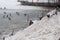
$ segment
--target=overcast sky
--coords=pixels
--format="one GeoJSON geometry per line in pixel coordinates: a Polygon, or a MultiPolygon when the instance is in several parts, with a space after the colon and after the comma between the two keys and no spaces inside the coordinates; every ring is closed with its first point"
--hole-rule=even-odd
{"type": "Polygon", "coordinates": [[[8,8],[11,7],[9,8],[17,6],[18,4],[17,0],[0,0],[0,7],[6,7],[8,8]]]}

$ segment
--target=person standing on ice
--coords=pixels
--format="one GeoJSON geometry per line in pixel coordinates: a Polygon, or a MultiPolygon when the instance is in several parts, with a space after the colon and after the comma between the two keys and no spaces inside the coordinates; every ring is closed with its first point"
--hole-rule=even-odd
{"type": "Polygon", "coordinates": [[[8,17],[9,20],[12,20],[10,19],[12,18],[8,17]]]}
{"type": "Polygon", "coordinates": [[[11,17],[11,12],[10,15],[11,17]]]}
{"type": "Polygon", "coordinates": [[[30,20],[29,25],[29,26],[33,24],[32,20],[30,20]]]}
{"type": "Polygon", "coordinates": [[[3,40],[5,40],[5,37],[3,37],[3,40]]]}
{"type": "Polygon", "coordinates": [[[50,15],[47,15],[48,18],[50,18],[50,15]]]}
{"type": "Polygon", "coordinates": [[[8,18],[8,15],[7,16],[8,18]]]}
{"type": "Polygon", "coordinates": [[[57,6],[55,14],[57,15],[57,13],[59,8],[57,6]]]}
{"type": "Polygon", "coordinates": [[[60,38],[58,39],[59,40],[60,40],[60,38]]]}

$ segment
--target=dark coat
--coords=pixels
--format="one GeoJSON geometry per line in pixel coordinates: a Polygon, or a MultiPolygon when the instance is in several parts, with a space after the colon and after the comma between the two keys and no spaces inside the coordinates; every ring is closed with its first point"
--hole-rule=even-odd
{"type": "Polygon", "coordinates": [[[29,25],[29,26],[33,24],[32,20],[30,20],[29,25]]]}

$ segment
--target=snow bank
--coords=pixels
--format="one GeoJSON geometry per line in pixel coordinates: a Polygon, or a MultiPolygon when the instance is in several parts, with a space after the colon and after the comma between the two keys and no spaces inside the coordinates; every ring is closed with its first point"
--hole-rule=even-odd
{"type": "Polygon", "coordinates": [[[55,14],[56,10],[55,8],[54,10],[48,13],[47,15],[51,15],[50,16],[54,14],[55,14]]]}
{"type": "MultiPolygon", "coordinates": [[[[58,12],[58,15],[53,15],[53,16],[49,18],[46,16],[40,21],[35,21],[35,23],[23,30],[18,32],[13,36],[9,38],[6,39],[11,40],[58,40],[60,36],[60,13],[59,15],[60,12],[58,12]]],[[[55,12],[53,9],[53,11],[48,14],[50,14],[55,13],[56,9],[55,12]]]]}

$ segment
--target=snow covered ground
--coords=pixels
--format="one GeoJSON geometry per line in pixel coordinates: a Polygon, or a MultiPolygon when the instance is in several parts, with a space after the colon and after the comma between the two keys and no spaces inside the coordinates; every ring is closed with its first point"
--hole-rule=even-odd
{"type": "MultiPolygon", "coordinates": [[[[35,23],[25,29],[21,31],[18,31],[15,35],[10,37],[6,37],[6,40],[58,40],[60,37],[60,12],[56,12],[59,14],[55,15],[57,14],[51,16],[49,19],[46,15],[41,21],[35,21],[35,23]]],[[[55,11],[53,10],[54,11],[49,13],[52,14],[53,12],[53,15],[55,11]]]]}

